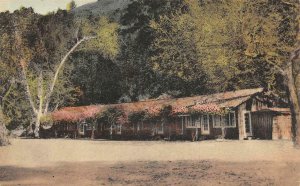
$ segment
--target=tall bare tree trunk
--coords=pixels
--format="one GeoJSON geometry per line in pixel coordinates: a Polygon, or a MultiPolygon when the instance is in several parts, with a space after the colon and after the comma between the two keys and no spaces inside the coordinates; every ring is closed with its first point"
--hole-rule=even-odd
{"type": "Polygon", "coordinates": [[[0,146],[2,146],[9,145],[10,143],[8,137],[8,132],[5,125],[4,121],[3,114],[1,106],[0,107],[0,146]]]}
{"type": "Polygon", "coordinates": [[[10,144],[8,137],[8,133],[4,123],[0,121],[0,146],[5,146],[10,144]]]}
{"type": "Polygon", "coordinates": [[[40,136],[40,132],[39,134],[40,130],[40,125],[42,114],[43,113],[39,112],[36,117],[35,120],[35,130],[32,132],[34,132],[34,136],[35,138],[39,138],[40,136]]]}
{"type": "Polygon", "coordinates": [[[73,53],[80,44],[86,41],[97,38],[93,36],[88,36],[90,37],[85,37],[78,41],[67,53],[60,62],[56,70],[49,89],[47,94],[45,96],[44,93],[43,82],[43,78],[42,71],[39,76],[38,87],[38,99],[35,103],[33,100],[36,99],[32,96],[28,82],[27,77],[26,61],[23,59],[20,60],[21,68],[22,66],[22,71],[23,81],[25,85],[27,97],[28,97],[30,104],[35,116],[35,120],[34,137],[38,138],[41,136],[39,135],[40,129],[40,124],[42,116],[48,113],[50,101],[51,101],[51,97],[52,95],[60,73],[69,56],[73,53]]]}
{"type": "Polygon", "coordinates": [[[299,70],[295,73],[297,73],[295,77],[294,76],[294,71],[292,70],[295,70],[297,65],[299,65],[300,61],[300,21],[298,18],[298,27],[295,48],[296,48],[290,55],[290,60],[287,64],[287,67],[284,72],[287,86],[288,86],[290,103],[292,117],[293,131],[294,136],[293,138],[295,146],[295,147],[300,148],[300,99],[299,95],[300,96],[299,92],[297,92],[297,78],[300,74],[299,70]]]}
{"type": "Polygon", "coordinates": [[[296,147],[300,147],[300,105],[299,101],[300,101],[297,94],[297,90],[295,84],[296,83],[293,76],[292,65],[289,65],[285,72],[286,76],[286,82],[288,89],[289,93],[289,97],[291,110],[292,118],[293,130],[294,138],[293,136],[294,142],[296,147]]]}

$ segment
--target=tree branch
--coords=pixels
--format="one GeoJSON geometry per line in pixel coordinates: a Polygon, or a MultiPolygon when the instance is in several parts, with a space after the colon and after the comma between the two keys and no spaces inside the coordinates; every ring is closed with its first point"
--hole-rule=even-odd
{"type": "Polygon", "coordinates": [[[23,83],[25,84],[26,92],[28,98],[30,103],[30,105],[32,108],[34,113],[37,114],[38,112],[36,108],[35,109],[35,104],[34,104],[30,90],[30,89],[27,78],[26,73],[25,67],[24,65],[25,63],[23,59],[21,59],[22,74],[23,78],[23,83]]]}
{"type": "Polygon", "coordinates": [[[290,61],[293,62],[294,60],[299,58],[300,54],[300,47],[299,47],[291,53],[290,57],[290,61]]]}
{"type": "Polygon", "coordinates": [[[38,91],[39,105],[39,109],[38,111],[40,115],[43,109],[42,107],[43,105],[44,98],[43,93],[44,95],[43,91],[44,93],[43,86],[43,76],[41,71],[39,76],[38,83],[38,91]]]}
{"type": "Polygon", "coordinates": [[[3,96],[0,96],[1,97],[1,101],[0,102],[1,102],[1,106],[3,107],[3,103],[6,99],[6,98],[10,93],[12,89],[13,83],[10,83],[9,87],[6,92],[5,92],[3,96]]]}
{"type": "Polygon", "coordinates": [[[285,75],[285,73],[284,69],[283,69],[275,63],[267,59],[266,58],[266,62],[271,65],[276,69],[283,75],[285,75]]]}
{"type": "Polygon", "coordinates": [[[63,58],[60,63],[57,69],[56,70],[55,74],[53,79],[48,93],[45,100],[46,100],[46,103],[44,111],[46,113],[48,112],[48,108],[50,103],[50,99],[53,93],[54,88],[58,78],[59,74],[61,70],[68,58],[82,42],[97,38],[95,37],[97,36],[88,36],[84,37],[75,44],[67,53],[63,58]]]}

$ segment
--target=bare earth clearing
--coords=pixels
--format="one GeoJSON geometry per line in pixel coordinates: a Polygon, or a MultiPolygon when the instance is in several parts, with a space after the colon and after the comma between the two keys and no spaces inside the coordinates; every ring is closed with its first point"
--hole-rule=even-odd
{"type": "Polygon", "coordinates": [[[300,185],[300,151],[293,148],[292,143],[285,141],[228,141],[218,142],[214,141],[190,142],[125,141],[98,141],[54,139],[48,140],[14,139],[11,146],[0,148],[0,185],[124,185],[241,185],[300,185]]]}

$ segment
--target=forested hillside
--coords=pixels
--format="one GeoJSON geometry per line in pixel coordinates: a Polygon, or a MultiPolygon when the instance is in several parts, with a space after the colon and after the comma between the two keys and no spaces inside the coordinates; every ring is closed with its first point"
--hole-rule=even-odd
{"type": "MultiPolygon", "coordinates": [[[[46,113],[65,106],[71,106],[135,101],[158,97],[162,95],[177,97],[205,94],[245,88],[263,87],[285,97],[287,88],[284,83],[284,77],[276,66],[284,67],[286,61],[290,59],[290,53],[295,49],[298,25],[298,0],[259,0],[255,1],[237,0],[130,0],[100,0],[94,3],[82,6],[69,11],[61,10],[44,15],[38,15],[31,9],[23,8],[12,13],[6,12],[0,13],[0,67],[1,109],[4,113],[3,122],[7,123],[9,129],[13,129],[21,125],[28,126],[36,121],[32,119],[36,117],[31,107],[45,107],[46,113]],[[60,62],[66,54],[78,41],[86,36],[93,36],[97,34],[99,41],[85,41],[68,56],[67,60],[58,75],[58,79],[51,97],[47,93],[52,87],[48,87],[60,62]],[[28,101],[28,90],[31,90],[32,101],[28,101]],[[24,74],[24,66],[28,69],[24,74]],[[45,102],[43,98],[51,100],[45,102]]],[[[299,73],[300,67],[299,62],[293,64],[293,76],[299,91],[300,78],[299,73]]]]}
{"type": "Polygon", "coordinates": [[[97,15],[104,12],[114,20],[119,21],[121,26],[120,35],[121,39],[120,44],[122,48],[116,63],[120,68],[122,73],[122,95],[121,100],[136,100],[159,96],[164,93],[170,94],[174,96],[183,96],[262,86],[272,90],[283,92],[282,78],[272,69],[272,65],[265,60],[273,56],[265,56],[251,53],[252,47],[254,42],[270,45],[265,49],[275,50],[279,48],[272,48],[272,44],[277,43],[277,47],[293,46],[296,29],[296,2],[260,1],[253,3],[242,1],[166,1],[133,1],[115,0],[113,1],[100,1],[75,9],[75,14],[81,16],[97,15]],[[248,39],[252,33],[261,38],[263,33],[269,34],[264,35],[265,39],[258,42],[253,39],[248,39]],[[279,37],[286,39],[278,42],[279,37]],[[278,35],[274,35],[277,31],[278,35]]]}

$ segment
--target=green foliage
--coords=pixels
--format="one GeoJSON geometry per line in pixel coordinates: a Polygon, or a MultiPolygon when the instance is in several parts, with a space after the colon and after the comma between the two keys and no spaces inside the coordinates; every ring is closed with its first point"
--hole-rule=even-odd
{"type": "Polygon", "coordinates": [[[265,56],[266,58],[271,60],[275,58],[282,57],[277,60],[277,63],[282,63],[285,61],[288,54],[293,48],[292,48],[296,41],[295,38],[296,37],[297,21],[295,20],[297,15],[296,8],[296,4],[287,4],[284,2],[279,1],[275,2],[261,0],[261,1],[254,3],[250,2],[246,4],[248,8],[245,14],[245,21],[249,24],[245,24],[244,37],[247,44],[246,54],[252,57],[261,56],[265,56]]]}
{"type": "Polygon", "coordinates": [[[77,5],[76,4],[74,0],[73,0],[66,5],[66,10],[69,12],[76,8],[77,5]]]}
{"type": "Polygon", "coordinates": [[[194,50],[196,46],[193,30],[195,29],[195,25],[193,24],[190,15],[184,14],[182,15],[162,16],[158,22],[151,22],[150,25],[155,33],[155,38],[152,43],[151,47],[153,51],[150,60],[153,66],[154,70],[162,73],[168,76],[173,76],[180,78],[184,80],[190,81],[197,78],[203,74],[201,65],[198,60],[197,52],[194,50]]]}
{"type": "MultiPolygon", "coordinates": [[[[81,47],[81,51],[96,50],[104,56],[113,58],[118,53],[117,32],[118,26],[104,18],[99,18],[97,22],[91,22],[93,27],[89,28],[91,33],[78,32],[78,26],[75,22],[73,15],[64,10],[60,10],[50,13],[45,16],[38,15],[33,12],[32,8],[23,8],[12,13],[6,12],[0,14],[1,19],[0,23],[1,27],[0,34],[1,53],[0,60],[1,71],[1,75],[0,89],[3,89],[1,96],[1,105],[5,114],[10,118],[11,128],[14,128],[20,124],[30,125],[33,114],[29,105],[28,96],[25,89],[25,79],[21,76],[22,72],[22,65],[25,70],[26,81],[28,83],[34,105],[37,109],[40,102],[44,108],[46,103],[47,95],[58,64],[74,44],[80,39],[84,37],[97,36],[94,43],[81,47]],[[96,35],[79,35],[82,34],[91,34],[92,32],[96,35]]],[[[49,112],[60,107],[75,104],[81,90],[76,89],[70,80],[73,74],[73,66],[66,64],[63,68],[55,85],[54,91],[50,98],[49,112]]],[[[84,31],[88,29],[81,26],[80,30],[84,31]]],[[[100,60],[104,60],[103,56],[100,60]]]]}
{"type": "Polygon", "coordinates": [[[29,106],[27,97],[26,97],[24,88],[23,88],[21,84],[17,83],[16,83],[11,86],[11,89],[7,95],[2,101],[2,106],[4,115],[5,115],[8,130],[9,129],[14,129],[21,125],[25,128],[29,126],[31,121],[32,113],[33,115],[32,111],[29,106]]]}
{"type": "MultiPolygon", "coordinates": [[[[8,12],[0,13],[0,24],[1,26],[0,33],[0,101],[1,113],[4,113],[5,122],[8,126],[9,129],[13,129],[22,124],[26,127],[30,124],[30,120],[32,113],[30,110],[22,83],[19,75],[21,65],[19,56],[23,56],[24,59],[32,59],[35,52],[41,52],[38,48],[38,44],[36,26],[38,16],[33,12],[32,8],[23,8],[16,11],[12,14],[8,12]],[[20,48],[20,44],[25,47],[20,48]],[[32,50],[27,49],[31,46],[32,50]],[[22,41],[18,38],[24,38],[22,41]]],[[[25,63],[24,66],[29,65],[25,63]]]]}
{"type": "Polygon", "coordinates": [[[133,124],[144,121],[146,118],[146,114],[148,114],[144,111],[139,111],[141,112],[132,112],[128,114],[128,119],[129,123],[135,123],[133,124]]]}
{"type": "Polygon", "coordinates": [[[81,93],[77,102],[76,101],[77,105],[82,105],[102,103],[113,103],[117,101],[121,95],[121,82],[120,69],[112,60],[106,59],[100,53],[96,51],[91,51],[89,52],[78,52],[73,55],[71,59],[72,63],[72,71],[70,79],[73,85],[79,89],[81,93]]]}
{"type": "Polygon", "coordinates": [[[119,119],[123,117],[124,117],[124,112],[121,110],[115,107],[111,107],[109,108],[100,114],[97,118],[104,122],[105,123],[110,124],[108,125],[113,125],[117,124],[119,119]]]}
{"type": "Polygon", "coordinates": [[[78,22],[78,24],[81,29],[81,34],[84,36],[95,36],[96,38],[86,43],[82,48],[85,50],[96,50],[100,52],[105,57],[114,58],[119,52],[118,32],[119,26],[118,24],[110,21],[105,17],[99,17],[101,18],[80,19],[78,22]]]}
{"type": "Polygon", "coordinates": [[[129,123],[136,123],[144,121],[155,121],[163,119],[170,119],[174,117],[173,113],[172,112],[172,106],[170,105],[164,105],[160,110],[159,108],[158,113],[149,113],[149,111],[146,111],[132,112],[128,115],[128,119],[129,123]]]}
{"type": "Polygon", "coordinates": [[[42,117],[41,118],[41,123],[53,123],[53,119],[51,115],[49,114],[50,115],[45,115],[42,117]]]}
{"type": "MultiPolygon", "coordinates": [[[[164,93],[170,94],[176,91],[176,96],[187,96],[187,95],[204,93],[203,83],[205,80],[201,74],[194,78],[195,79],[190,78],[187,80],[177,76],[176,74],[164,73],[153,68],[153,62],[150,63],[152,57],[157,57],[154,53],[155,49],[151,47],[153,40],[157,39],[153,28],[151,28],[151,20],[157,21],[162,16],[170,15],[175,11],[182,8],[182,3],[180,0],[172,1],[167,0],[159,1],[152,0],[148,1],[136,1],[129,5],[125,13],[121,18],[122,30],[121,29],[122,44],[122,48],[120,56],[117,61],[121,68],[124,81],[123,84],[123,98],[129,98],[133,101],[145,98],[150,98],[157,97],[164,93]]],[[[195,68],[196,72],[200,68],[195,68]]],[[[171,66],[175,64],[170,64],[171,66]]]]}
{"type": "Polygon", "coordinates": [[[164,105],[161,110],[160,112],[160,116],[163,118],[169,118],[173,117],[172,112],[172,106],[170,105],[164,105]]]}
{"type": "Polygon", "coordinates": [[[223,91],[235,89],[263,86],[270,89],[281,87],[282,83],[276,81],[278,74],[274,68],[268,61],[277,64],[285,63],[295,41],[296,11],[296,4],[289,4],[279,1],[261,1],[249,2],[241,0],[242,1],[203,1],[199,3],[198,1],[183,1],[183,8],[178,9],[172,14],[163,15],[152,21],[150,25],[154,30],[155,37],[152,42],[152,48],[153,52],[150,61],[152,61],[154,70],[162,72],[167,75],[171,74],[180,77],[195,79],[195,77],[188,74],[195,70],[195,75],[202,75],[206,81],[206,87],[203,81],[201,87],[209,92],[223,91]]]}
{"type": "Polygon", "coordinates": [[[257,72],[261,72],[268,75],[264,77],[263,81],[267,82],[267,87],[270,89],[274,89],[281,93],[283,88],[281,75],[275,65],[284,69],[297,40],[296,38],[298,26],[297,15],[298,17],[299,4],[295,1],[285,2],[287,1],[271,1],[261,0],[256,2],[245,2],[245,10],[242,36],[246,46],[244,52],[250,62],[256,65],[254,68],[257,72]]]}

